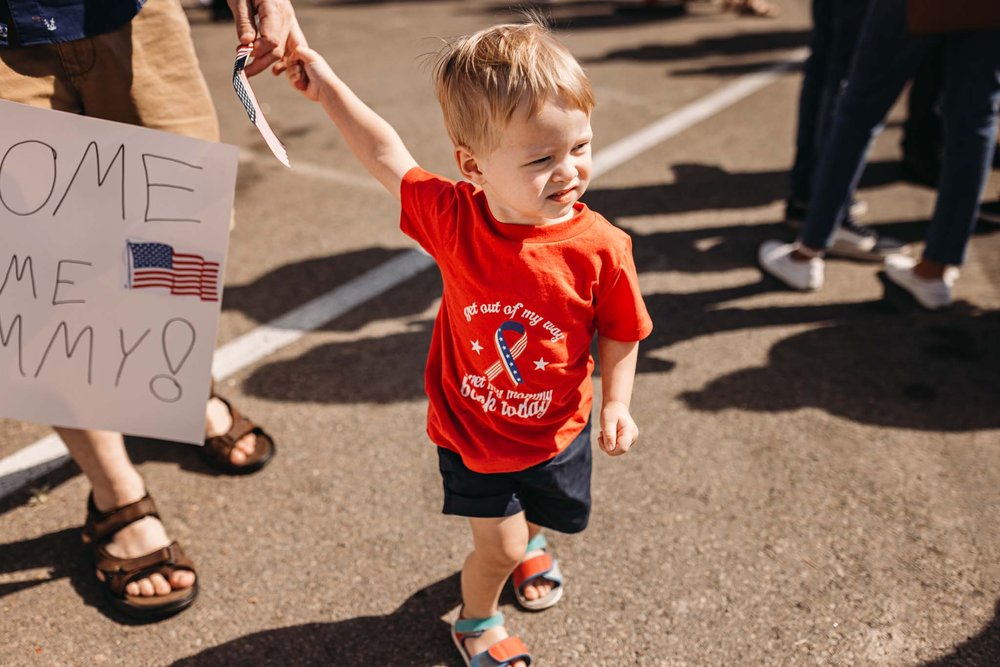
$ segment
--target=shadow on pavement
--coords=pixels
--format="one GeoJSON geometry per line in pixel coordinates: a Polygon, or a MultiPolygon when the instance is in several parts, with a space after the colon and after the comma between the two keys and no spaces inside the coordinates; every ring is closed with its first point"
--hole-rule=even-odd
{"type": "Polygon", "coordinates": [[[385,404],[422,398],[424,365],[431,337],[432,321],[421,322],[413,331],[354,341],[315,346],[297,358],[265,364],[254,370],[244,382],[244,391],[258,397],[289,402],[310,401],[341,404],[364,403],[385,404]]]}
{"type": "MultiPolygon", "coordinates": [[[[757,248],[765,240],[774,238],[792,240],[795,233],[782,224],[749,225],[737,224],[705,228],[687,229],[670,232],[656,232],[644,235],[632,233],[633,255],[639,273],[658,271],[684,272],[693,274],[719,272],[755,267],[757,248]]],[[[717,295],[713,289],[700,293],[683,295],[687,306],[696,309],[694,314],[700,317],[703,305],[768,291],[764,286],[758,289],[741,285],[733,296],[728,289],[717,295]]],[[[654,315],[654,324],[657,316],[648,301],[662,294],[646,294],[647,306],[654,315]]],[[[671,310],[675,309],[680,303],[671,303],[671,310]]]]}
{"type": "Polygon", "coordinates": [[[364,616],[331,623],[311,623],[259,632],[235,639],[173,663],[174,667],[189,667],[219,665],[282,665],[293,664],[332,665],[403,665],[410,667],[445,665],[457,667],[462,664],[448,634],[448,625],[441,618],[457,605],[460,598],[459,573],[454,574],[416,592],[391,614],[380,616],[364,616]]]}
{"type": "MultiPolygon", "coordinates": [[[[97,580],[90,557],[85,554],[85,547],[81,540],[81,527],[73,527],[45,534],[38,537],[0,545],[0,575],[15,575],[19,572],[29,573],[33,570],[47,570],[46,574],[41,574],[8,583],[0,583],[0,598],[40,585],[44,585],[66,577],[85,606],[94,608],[111,620],[124,625],[140,624],[115,612],[106,601],[101,583],[97,580]]],[[[81,502],[81,523],[86,509],[81,502]]]]}
{"type": "MultiPolygon", "coordinates": [[[[703,76],[707,75],[725,77],[736,77],[760,72],[786,62],[786,58],[774,58],[765,60],[736,64],[714,65],[681,69],[673,69],[668,72],[668,76],[674,77],[697,76],[703,76]]],[[[801,71],[803,63],[797,63],[788,70],[794,72],[801,71]]]]}
{"type": "Polygon", "coordinates": [[[0,517],[12,510],[30,504],[35,496],[39,493],[45,493],[78,475],[81,471],[72,459],[67,459],[65,462],[36,478],[35,482],[10,493],[0,501],[0,517]]]}
{"type": "MultiPolygon", "coordinates": [[[[632,0],[579,0],[554,4],[544,1],[530,1],[503,3],[468,8],[462,0],[445,0],[459,7],[459,12],[473,12],[505,17],[497,20],[512,20],[524,9],[538,11],[558,30],[572,29],[576,30],[635,25],[649,22],[673,19],[685,15],[684,0],[665,0],[663,4],[656,6],[644,6],[632,0]]],[[[331,9],[380,5],[408,5],[417,4],[427,0],[314,0],[313,5],[331,9]]],[[[207,14],[189,11],[188,14],[192,24],[210,22],[207,14]]]]}
{"type": "Polygon", "coordinates": [[[48,570],[46,574],[11,582],[0,583],[0,598],[34,587],[67,577],[74,577],[79,566],[75,565],[81,559],[77,557],[82,547],[80,536],[81,528],[69,528],[42,535],[38,537],[0,545],[0,574],[6,575],[43,569],[48,570]]]}
{"type": "MultiPolygon", "coordinates": [[[[190,444],[139,436],[125,435],[125,441],[129,456],[134,464],[139,464],[150,461],[172,463],[182,470],[217,477],[228,476],[222,472],[208,464],[202,457],[197,446],[190,444]]],[[[253,419],[262,421],[266,427],[266,415],[257,416],[249,415],[253,419]]]]}
{"type": "Polygon", "coordinates": [[[937,659],[923,663],[918,667],[994,667],[1000,664],[1000,600],[998,600],[995,609],[995,614],[991,622],[978,633],[955,647],[953,651],[947,655],[937,659]]]}
{"type": "MultiPolygon", "coordinates": [[[[755,225],[737,224],[714,227],[703,227],[666,232],[656,232],[646,235],[629,232],[633,242],[633,254],[638,272],[665,271],[683,272],[694,274],[726,271],[756,267],[757,250],[761,243],[769,239],[776,239],[792,242],[797,234],[783,223],[766,223],[755,225]]],[[[924,219],[911,220],[885,221],[871,226],[881,234],[894,237],[908,243],[922,241],[927,232],[928,222],[924,219]]],[[[694,303],[716,303],[713,291],[706,291],[704,297],[695,299],[694,303]]],[[[747,290],[746,296],[773,290],[764,288],[757,290],[744,286],[739,290],[747,290]]],[[[830,258],[831,265],[855,260],[830,258]]],[[[863,265],[875,267],[879,264],[857,260],[863,265]]],[[[734,299],[724,292],[725,300],[734,299]]],[[[976,232],[985,235],[991,231],[976,232]]],[[[775,280],[772,286],[780,286],[775,280]]]]}
{"type": "Polygon", "coordinates": [[[516,17],[518,10],[526,9],[540,12],[556,30],[582,30],[602,28],[625,27],[659,21],[672,20],[685,16],[686,12],[683,0],[677,0],[654,6],[644,6],[632,0],[619,1],[611,0],[579,0],[572,2],[551,3],[543,1],[511,3],[497,3],[475,11],[509,18],[516,17]]]}
{"type": "MultiPolygon", "coordinates": [[[[426,0],[314,0],[308,5],[332,8],[372,5],[402,5],[426,2],[426,0]]],[[[212,7],[210,5],[206,7],[190,6],[186,7],[188,21],[193,25],[218,22],[224,24],[232,24],[232,18],[226,17],[213,19],[211,11],[201,11],[212,7]]],[[[451,2],[458,5],[463,0],[437,0],[437,2],[451,2]]]]}
{"type": "MultiPolygon", "coordinates": [[[[673,173],[672,183],[657,182],[647,185],[617,189],[601,188],[588,189],[583,199],[588,206],[609,219],[628,216],[683,213],[704,210],[728,210],[764,206],[784,199],[788,193],[788,170],[751,172],[730,172],[717,165],[694,163],[667,164],[666,171],[673,173]]],[[[902,174],[897,161],[874,161],[867,166],[861,185],[862,188],[883,186],[900,180],[902,174]]]]}
{"type": "MultiPolygon", "coordinates": [[[[744,369],[716,379],[702,389],[680,395],[689,408],[714,413],[731,408],[776,413],[812,406],[856,422],[877,426],[953,432],[1000,428],[1000,347],[1000,311],[982,313],[959,304],[948,313],[927,313],[904,301],[906,295],[889,293],[887,303],[904,302],[899,312],[883,312],[862,303],[821,308],[814,313],[837,317],[816,317],[817,328],[786,338],[771,347],[767,366],[744,369]]],[[[732,326],[740,323],[739,313],[715,311],[709,319],[732,326]]],[[[773,312],[744,311],[742,315],[774,322],[773,312]]]]}
{"type": "MultiPolygon", "coordinates": [[[[251,283],[226,287],[223,296],[223,309],[240,311],[257,322],[268,322],[350,281],[404,253],[408,250],[374,247],[331,256],[314,258],[284,265],[265,274],[251,283]]],[[[412,298],[404,303],[396,301],[397,311],[385,315],[390,318],[413,314],[426,308],[436,295],[424,300],[412,298]]],[[[330,325],[339,328],[357,325],[357,320],[348,314],[330,325]]],[[[437,271],[424,271],[421,275],[437,271]]],[[[407,284],[413,283],[416,279],[411,279],[407,284]]]]}
{"type": "Polygon", "coordinates": [[[600,57],[580,59],[584,65],[627,60],[645,62],[672,61],[685,61],[710,56],[738,56],[766,52],[784,51],[808,45],[812,31],[801,29],[736,32],[729,35],[707,37],[683,43],[658,43],[641,45],[633,48],[612,50],[600,57]]]}

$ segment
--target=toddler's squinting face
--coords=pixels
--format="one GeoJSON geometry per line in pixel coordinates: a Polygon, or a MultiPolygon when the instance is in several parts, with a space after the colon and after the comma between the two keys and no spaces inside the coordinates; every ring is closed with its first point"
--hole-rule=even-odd
{"type": "Polygon", "coordinates": [[[530,116],[525,105],[520,106],[501,133],[498,146],[485,155],[476,157],[483,179],[482,186],[494,216],[502,222],[515,224],[544,225],[566,221],[574,215],[573,204],[581,198],[589,183],[592,163],[591,148],[592,132],[589,112],[563,105],[559,100],[547,100],[536,113],[530,116]]]}

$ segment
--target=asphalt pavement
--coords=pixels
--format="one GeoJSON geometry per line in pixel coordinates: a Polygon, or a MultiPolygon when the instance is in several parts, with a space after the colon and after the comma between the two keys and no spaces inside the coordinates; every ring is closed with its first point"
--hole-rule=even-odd
{"type": "MultiPolygon", "coordinates": [[[[811,295],[787,291],[756,268],[756,248],[767,238],[793,238],[782,222],[801,74],[794,66],[599,175],[583,200],[629,233],[655,332],[642,346],[632,408],[642,439],[629,456],[612,459],[596,452],[593,520],[585,534],[550,539],[568,581],[562,603],[542,614],[519,612],[508,590],[501,601],[510,629],[525,638],[540,665],[986,667],[1000,665],[1000,265],[1000,226],[979,226],[949,312],[927,313],[881,278],[878,264],[830,259],[825,289],[811,295]]],[[[169,528],[197,563],[202,593],[193,608],[160,624],[131,625],[108,608],[79,538],[88,484],[71,463],[0,502],[0,665],[328,665],[459,666],[446,621],[459,600],[458,572],[471,541],[462,520],[443,516],[435,452],[424,433],[423,365],[441,283],[435,268],[427,268],[232,375],[222,383],[226,394],[276,436],[279,454],[265,471],[242,479],[215,475],[190,446],[135,439],[129,446],[169,528]]],[[[193,4],[189,9],[195,43],[219,112],[224,140],[243,149],[218,343],[230,342],[414,248],[398,230],[398,207],[358,165],[322,110],[267,73],[253,83],[272,128],[287,145],[293,170],[278,165],[250,124],[231,87],[234,30],[193,4]]],[[[692,3],[687,13],[630,2],[555,1],[544,4],[565,42],[584,64],[596,89],[595,153],[791,57],[809,42],[809,14],[806,0],[777,0],[783,15],[772,20],[737,17],[710,3],[692,3]]],[[[425,57],[440,41],[513,17],[505,1],[300,1],[298,12],[309,39],[357,93],[394,125],[422,166],[456,177],[425,57]]],[[[899,164],[900,106],[876,141],[859,195],[869,206],[866,222],[919,248],[935,193],[902,180],[899,164]]],[[[50,433],[45,426],[0,419],[0,459],[50,433]]],[[[994,172],[986,196],[1000,195],[1000,174],[994,172]]]]}

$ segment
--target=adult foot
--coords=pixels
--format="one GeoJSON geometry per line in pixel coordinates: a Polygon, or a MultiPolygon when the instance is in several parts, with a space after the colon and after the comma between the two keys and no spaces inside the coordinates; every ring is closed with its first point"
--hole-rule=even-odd
{"type": "MultiPolygon", "coordinates": [[[[209,399],[206,409],[206,438],[221,436],[229,432],[234,422],[233,416],[229,406],[218,397],[213,395],[209,399]]],[[[255,433],[251,432],[238,439],[228,456],[229,462],[236,466],[244,465],[255,452],[257,437],[255,433]]]]}
{"type": "MultiPolygon", "coordinates": [[[[103,545],[104,552],[115,558],[128,559],[141,557],[169,546],[171,542],[161,521],[155,516],[146,516],[129,523],[110,536],[103,545]]],[[[157,572],[129,583],[125,587],[125,591],[128,595],[145,597],[164,596],[174,591],[192,587],[197,579],[195,573],[188,569],[175,569],[166,577],[157,572]]],[[[98,513],[105,514],[135,502],[127,500],[106,508],[95,505],[98,513]]],[[[97,578],[103,583],[106,579],[105,574],[98,569],[97,578]]]]}

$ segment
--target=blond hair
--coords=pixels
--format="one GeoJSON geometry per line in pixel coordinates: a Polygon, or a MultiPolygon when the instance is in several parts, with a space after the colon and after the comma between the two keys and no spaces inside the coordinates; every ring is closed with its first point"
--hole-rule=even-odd
{"type": "Polygon", "coordinates": [[[526,104],[530,114],[537,112],[546,101],[555,100],[589,114],[595,105],[592,88],[582,68],[565,46],[559,42],[537,16],[529,16],[526,23],[498,25],[455,40],[447,44],[438,55],[434,70],[435,90],[443,112],[445,125],[453,144],[476,150],[489,151],[496,147],[500,133],[520,105],[526,104]]]}

